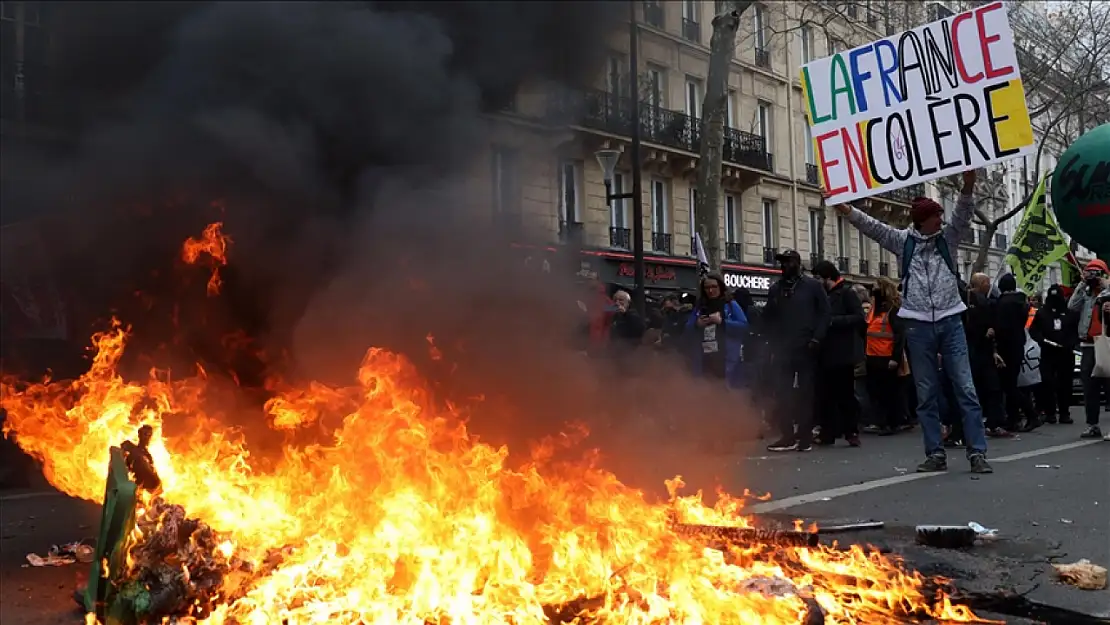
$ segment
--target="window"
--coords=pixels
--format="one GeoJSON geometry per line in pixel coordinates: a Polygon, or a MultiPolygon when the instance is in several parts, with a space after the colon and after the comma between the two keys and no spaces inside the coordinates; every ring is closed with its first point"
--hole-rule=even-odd
{"type": "Polygon", "coordinates": [[[771,152],[770,148],[772,141],[770,134],[772,126],[771,123],[771,103],[760,101],[758,106],[756,123],[757,127],[757,134],[764,138],[767,152],[771,152]]]}
{"type": "Polygon", "coordinates": [[[683,0],[682,5],[682,18],[693,22],[698,22],[697,2],[694,0],[683,0]]]}
{"type": "Polygon", "coordinates": [[[667,185],[666,181],[658,178],[653,178],[651,182],[651,205],[652,211],[651,224],[653,233],[665,233],[669,232],[668,214],[667,185]]]}
{"type": "Polygon", "coordinates": [[[497,215],[520,215],[519,164],[517,151],[510,148],[498,147],[493,150],[491,164],[492,192],[494,211],[497,215]]]}
{"type": "Polygon", "coordinates": [[[727,127],[732,128],[737,128],[737,95],[736,91],[729,89],[726,101],[726,119],[727,127]]]}
{"type": "Polygon", "coordinates": [[[814,60],[813,33],[812,29],[807,25],[803,25],[800,30],[801,48],[801,54],[802,64],[808,63],[814,60]]]}
{"type": "MultiPolygon", "coordinates": [[[[628,228],[629,221],[627,200],[623,199],[617,199],[610,202],[610,209],[611,227],[620,228],[628,228]]],[[[613,176],[612,187],[612,192],[617,195],[625,193],[626,175],[621,172],[615,172],[613,176]]]]}
{"type": "Polygon", "coordinates": [[[859,258],[862,260],[869,260],[870,254],[870,248],[867,239],[861,230],[857,230],[857,235],[859,250],[859,258]]]}
{"type": "Polygon", "coordinates": [[[741,216],[738,209],[739,205],[734,195],[725,195],[725,225],[726,243],[740,243],[740,238],[741,216]]]}
{"type": "Polygon", "coordinates": [[[954,15],[954,13],[938,3],[934,3],[929,5],[927,12],[927,17],[929,22],[937,21],[954,15]]]}
{"type": "Polygon", "coordinates": [[[765,8],[758,4],[753,7],[754,30],[755,44],[757,50],[766,50],[765,18],[765,8]]]}
{"type": "Polygon", "coordinates": [[[826,33],[826,47],[827,55],[830,56],[834,55],[838,49],[838,42],[833,38],[826,33]]]}
{"type": "Polygon", "coordinates": [[[772,248],[776,247],[775,242],[776,238],[775,231],[777,223],[775,216],[775,205],[774,201],[765,199],[762,203],[762,225],[763,243],[765,248],[772,248]]]}
{"type": "Polygon", "coordinates": [[[845,258],[850,256],[849,225],[846,218],[841,216],[837,218],[838,240],[838,257],[845,258]]]}
{"type": "Polygon", "coordinates": [[[809,232],[810,254],[818,254],[820,249],[821,223],[819,210],[811,209],[809,215],[809,232]]]}
{"type": "Polygon", "coordinates": [[[627,64],[624,58],[617,56],[610,56],[608,60],[607,81],[607,89],[609,93],[618,98],[623,97],[625,90],[625,82],[624,75],[627,64]]]}
{"type": "Polygon", "coordinates": [[[804,124],[805,146],[805,163],[808,165],[815,165],[815,154],[814,139],[812,133],[812,129],[807,122],[804,124]]]}
{"type": "Polygon", "coordinates": [[[560,219],[567,223],[582,223],[582,190],[581,179],[582,163],[577,161],[563,161],[560,165],[560,219]]]}
{"type": "Polygon", "coordinates": [[[663,28],[664,24],[664,18],[663,7],[658,0],[645,0],[643,4],[644,20],[649,25],[658,28],[663,28]]]}
{"type": "Polygon", "coordinates": [[[701,94],[702,89],[700,80],[687,75],[685,92],[686,94],[686,114],[695,119],[700,118],[700,112],[702,100],[701,94]]]}
{"type": "Polygon", "coordinates": [[[660,108],[664,107],[665,103],[663,97],[664,90],[663,79],[665,70],[657,67],[649,67],[647,71],[647,83],[645,87],[647,91],[647,99],[649,104],[653,107],[660,108]]]}

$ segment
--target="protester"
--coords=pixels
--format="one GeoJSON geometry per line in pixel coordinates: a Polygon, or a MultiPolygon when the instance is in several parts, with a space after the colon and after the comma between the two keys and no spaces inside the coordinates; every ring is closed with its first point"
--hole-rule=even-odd
{"type": "Polygon", "coordinates": [[[1091,439],[1103,437],[1099,424],[1099,415],[1104,393],[1110,398],[1110,378],[1096,378],[1091,375],[1095,365],[1094,338],[1105,333],[1104,329],[1110,327],[1110,271],[1103,260],[1097,259],[1087,263],[1084,272],[1084,283],[1076,287],[1068,303],[1068,309],[1078,313],[1078,335],[1081,354],[1080,374],[1083,386],[1086,421],[1087,426],[1080,438],[1091,439]]]}
{"type": "Polygon", "coordinates": [[[936,361],[938,353],[942,357],[946,374],[951,377],[963,425],[968,461],[974,473],[994,472],[986,459],[987,446],[981,408],[974,387],[961,315],[966,309],[963,289],[952,254],[964,233],[968,232],[975,205],[972,195],[976,178],[975,170],[963,173],[963,188],[950,224],[943,224],[944,209],[935,201],[921,197],[913,200],[911,207],[912,228],[898,229],[881,222],[848,205],[841,205],[836,208],[865,234],[899,257],[902,269],[903,304],[897,315],[906,321],[907,346],[918,397],[918,418],[922,425],[926,459],[916,468],[922,472],[947,470],[947,458],[943,443],[937,396],[940,389],[936,361]]]}
{"type": "Polygon", "coordinates": [[[771,286],[761,318],[763,330],[771,349],[771,366],[776,392],[776,420],[780,430],[780,439],[768,446],[768,450],[776,452],[795,451],[810,451],[812,447],[813,405],[811,390],[814,386],[815,362],[829,326],[830,317],[828,299],[820,283],[801,274],[801,255],[794,250],[787,249],[775,256],[781,267],[781,277],[771,286]]]}
{"type": "Polygon", "coordinates": [[[719,275],[711,274],[701,279],[698,306],[689,317],[686,330],[699,338],[694,359],[694,369],[697,374],[708,378],[723,380],[731,387],[737,387],[741,384],[740,357],[742,336],[749,324],[740,306],[730,297],[723,279],[719,275]]]}
{"type": "Polygon", "coordinates": [[[1039,338],[1041,349],[1040,367],[1042,380],[1042,409],[1045,414],[1045,423],[1073,424],[1070,412],[1074,371],[1074,351],[1078,337],[1078,315],[1069,309],[1061,285],[1055,284],[1049,288],[1043,304],[1036,313],[1033,324],[1035,338],[1039,338]]]}
{"type": "Polygon", "coordinates": [[[631,307],[631,296],[627,291],[619,290],[614,294],[613,299],[615,310],[612,315],[611,325],[609,333],[610,341],[610,351],[618,365],[624,367],[626,373],[631,372],[633,368],[630,358],[642,341],[645,331],[645,322],[631,307]]]}
{"type": "Polygon", "coordinates": [[[995,303],[990,299],[991,281],[987,274],[977,273],[970,277],[968,311],[966,317],[965,330],[969,352],[969,359],[974,384],[986,422],[986,434],[995,438],[1009,438],[1014,435],[1006,428],[1006,414],[1003,408],[1004,402],[999,372],[1000,367],[1004,366],[1004,361],[996,350],[995,335],[995,303]]]}
{"type": "Polygon", "coordinates": [[[1008,273],[998,280],[1000,295],[995,305],[995,336],[996,348],[1004,363],[999,372],[1010,431],[1029,432],[1040,426],[1041,421],[1030,394],[1019,388],[1019,378],[1025,353],[1027,320],[1029,319],[1030,305],[1026,295],[1018,290],[1015,277],[1008,273]]]}
{"type": "Polygon", "coordinates": [[[684,334],[686,324],[692,310],[692,306],[683,304],[680,295],[671,293],[665,296],[662,303],[661,312],[662,319],[659,346],[668,350],[678,349],[684,334]]]}
{"type": "Polygon", "coordinates": [[[819,362],[820,370],[816,380],[817,397],[820,407],[817,416],[821,431],[815,443],[825,446],[833,444],[841,436],[853,447],[860,446],[858,425],[860,407],[855,396],[855,366],[864,360],[864,349],[866,322],[861,303],[854,290],[846,283],[836,267],[831,261],[821,260],[812,271],[822,283],[827,293],[830,316],[829,327],[821,346],[819,362]]]}
{"type": "Polygon", "coordinates": [[[873,305],[867,321],[866,342],[867,391],[876,419],[877,433],[881,435],[895,434],[903,424],[903,412],[899,371],[905,359],[905,337],[903,320],[896,315],[902,302],[896,283],[886,278],[880,278],[872,293],[873,305]]]}
{"type": "MultiPolygon", "coordinates": [[[[854,372],[854,393],[860,409],[860,416],[861,432],[870,428],[874,428],[871,402],[867,391],[866,380],[866,356],[856,364],[854,372]]],[[[852,288],[860,300],[865,320],[869,319],[873,304],[870,291],[865,285],[855,284],[852,288]]]]}

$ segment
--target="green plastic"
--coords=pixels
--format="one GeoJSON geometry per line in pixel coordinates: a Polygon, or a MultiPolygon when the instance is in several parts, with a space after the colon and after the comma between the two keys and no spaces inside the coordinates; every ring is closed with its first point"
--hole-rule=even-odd
{"type": "Polygon", "coordinates": [[[138,485],[130,478],[122,450],[113,446],[110,450],[110,460],[99,535],[89,577],[89,581],[84,593],[84,604],[87,612],[94,613],[102,625],[128,625],[137,622],[130,602],[119,593],[119,587],[126,569],[126,542],[135,526],[138,485]]]}

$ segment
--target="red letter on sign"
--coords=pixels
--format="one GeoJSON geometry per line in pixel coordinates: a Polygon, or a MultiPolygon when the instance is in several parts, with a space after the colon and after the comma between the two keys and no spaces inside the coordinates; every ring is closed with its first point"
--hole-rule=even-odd
{"type": "Polygon", "coordinates": [[[972,84],[983,79],[983,73],[981,72],[974,75],[969,75],[960,50],[959,35],[958,30],[961,23],[966,20],[972,17],[971,13],[957,15],[953,20],[951,25],[953,50],[956,62],[957,69],[962,79],[965,84],[972,84]]]}
{"type": "MultiPolygon", "coordinates": [[[[826,160],[824,154],[823,143],[828,139],[839,136],[839,130],[832,131],[816,137],[817,152],[822,174],[822,179],[825,185],[830,185],[828,173],[829,168],[840,163],[839,159],[826,160]]],[[[826,192],[831,195],[836,195],[848,191],[847,185],[832,189],[827,188],[826,192]]]]}
{"type": "Polygon", "coordinates": [[[1002,2],[997,2],[980,8],[975,11],[978,31],[980,39],[980,47],[987,79],[991,79],[1007,75],[1013,71],[1013,68],[1008,66],[999,68],[994,68],[990,55],[989,48],[989,44],[1000,40],[1001,36],[997,34],[988,36],[985,31],[984,20],[984,14],[988,12],[1003,8],[1002,2]]]}

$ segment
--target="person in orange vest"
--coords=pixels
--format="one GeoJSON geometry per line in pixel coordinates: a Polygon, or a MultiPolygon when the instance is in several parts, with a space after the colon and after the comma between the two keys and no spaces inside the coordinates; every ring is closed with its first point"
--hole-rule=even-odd
{"type": "Polygon", "coordinates": [[[1001,293],[995,305],[996,309],[995,339],[997,351],[1002,358],[1004,365],[1000,371],[1000,377],[1009,424],[1008,431],[1028,432],[1039,427],[1042,423],[1031,396],[1019,388],[1018,381],[1025,353],[1026,329],[1031,319],[1029,315],[1031,307],[1026,295],[1017,289],[1016,278],[1010,273],[999,278],[998,286],[1001,293]]]}
{"type": "Polygon", "coordinates": [[[903,385],[910,370],[905,362],[905,344],[904,323],[896,316],[901,303],[901,297],[895,282],[886,278],[880,278],[872,292],[872,306],[867,321],[866,345],[867,391],[871,401],[878,434],[883,435],[894,434],[904,426],[902,403],[903,385]]]}

